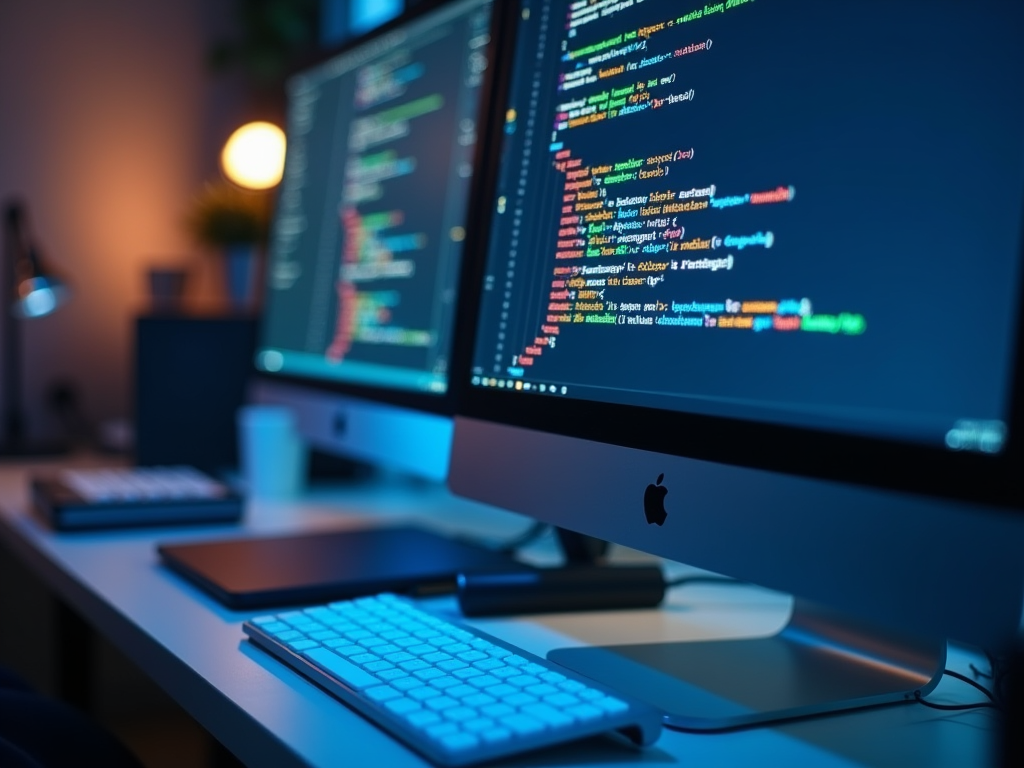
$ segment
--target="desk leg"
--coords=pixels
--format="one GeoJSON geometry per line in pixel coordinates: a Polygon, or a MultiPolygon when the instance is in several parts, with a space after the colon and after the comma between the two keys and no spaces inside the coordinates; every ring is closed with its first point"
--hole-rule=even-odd
{"type": "Polygon", "coordinates": [[[55,598],[55,652],[56,688],[58,696],[64,701],[83,712],[90,712],[93,699],[95,655],[95,637],[91,628],[74,610],[61,600],[55,598]]]}

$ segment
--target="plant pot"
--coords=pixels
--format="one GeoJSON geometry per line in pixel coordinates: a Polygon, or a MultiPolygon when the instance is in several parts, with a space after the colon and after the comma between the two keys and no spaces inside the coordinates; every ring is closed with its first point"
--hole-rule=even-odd
{"type": "Polygon", "coordinates": [[[255,309],[257,305],[258,294],[259,250],[257,244],[241,243],[226,246],[224,251],[227,297],[231,310],[244,311],[255,309]]]}

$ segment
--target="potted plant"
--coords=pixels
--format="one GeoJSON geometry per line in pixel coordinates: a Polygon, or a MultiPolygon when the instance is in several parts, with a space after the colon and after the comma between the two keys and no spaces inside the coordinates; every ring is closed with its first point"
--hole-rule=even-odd
{"type": "Polygon", "coordinates": [[[193,200],[187,219],[188,229],[198,242],[216,250],[223,255],[225,263],[225,278],[229,301],[234,309],[251,309],[256,303],[257,274],[261,255],[268,236],[270,213],[270,198],[267,192],[244,190],[226,181],[207,183],[193,200]]]}

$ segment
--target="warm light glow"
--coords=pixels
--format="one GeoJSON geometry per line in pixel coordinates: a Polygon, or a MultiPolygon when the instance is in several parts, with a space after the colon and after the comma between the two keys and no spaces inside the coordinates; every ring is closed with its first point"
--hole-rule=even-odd
{"type": "Polygon", "coordinates": [[[278,127],[268,122],[251,122],[237,129],[228,139],[221,154],[221,162],[223,170],[228,179],[246,189],[261,190],[268,189],[278,184],[282,178],[284,163],[286,142],[284,132],[278,127]]]}

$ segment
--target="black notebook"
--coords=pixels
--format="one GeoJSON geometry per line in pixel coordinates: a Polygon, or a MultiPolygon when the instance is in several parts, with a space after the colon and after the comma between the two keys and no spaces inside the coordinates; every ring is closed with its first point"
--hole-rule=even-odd
{"type": "Polygon", "coordinates": [[[339,531],[266,538],[239,538],[207,542],[158,545],[158,552],[167,566],[232,609],[251,609],[316,603],[386,592],[422,595],[454,591],[457,574],[523,570],[533,569],[514,560],[510,555],[413,527],[398,527],[339,531]]]}

